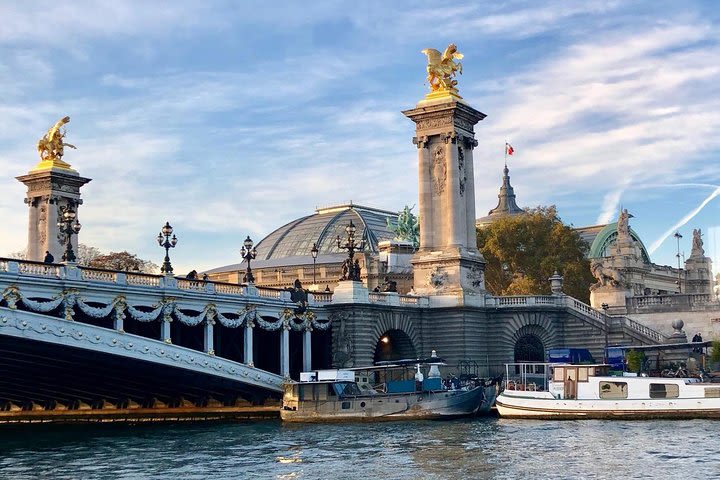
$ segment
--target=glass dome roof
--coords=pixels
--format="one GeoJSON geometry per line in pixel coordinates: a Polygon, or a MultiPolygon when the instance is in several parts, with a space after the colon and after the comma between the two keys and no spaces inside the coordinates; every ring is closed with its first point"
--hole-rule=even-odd
{"type": "Polygon", "coordinates": [[[357,229],[355,236],[358,242],[364,239],[366,243],[365,251],[378,253],[378,242],[392,239],[396,234],[387,227],[388,219],[392,225],[396,225],[398,213],[357,205],[348,204],[318,209],[315,214],[297,219],[275,230],[257,244],[257,260],[268,260],[298,256],[309,256],[313,243],[317,242],[320,255],[345,253],[337,247],[337,235],[343,240],[347,237],[345,228],[352,221],[357,229]]]}

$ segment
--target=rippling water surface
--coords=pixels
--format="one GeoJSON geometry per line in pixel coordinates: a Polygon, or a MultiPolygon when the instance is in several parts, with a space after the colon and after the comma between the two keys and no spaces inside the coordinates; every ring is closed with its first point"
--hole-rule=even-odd
{"type": "Polygon", "coordinates": [[[720,478],[720,421],[571,421],[549,422],[482,418],[441,422],[426,421],[366,424],[288,425],[275,421],[223,424],[52,426],[32,425],[1,429],[0,478],[19,479],[54,478],[122,479],[153,478],[193,479],[228,478],[341,478],[431,479],[502,478],[720,478]]]}

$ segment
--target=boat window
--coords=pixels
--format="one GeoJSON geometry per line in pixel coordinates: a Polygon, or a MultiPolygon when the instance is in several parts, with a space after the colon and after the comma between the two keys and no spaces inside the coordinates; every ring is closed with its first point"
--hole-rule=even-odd
{"type": "Polygon", "coordinates": [[[348,382],[346,383],[338,383],[334,384],[335,391],[338,396],[354,396],[361,395],[361,392],[359,388],[356,383],[352,382],[348,382]]]}
{"type": "Polygon", "coordinates": [[[679,398],[679,386],[676,384],[669,384],[651,383],[649,393],[650,398],[679,398]]]}
{"type": "Polygon", "coordinates": [[[705,390],[705,397],[708,398],[720,398],[720,388],[714,387],[706,387],[705,390]]]}
{"type": "Polygon", "coordinates": [[[588,369],[586,368],[580,368],[578,371],[578,381],[583,382],[587,382],[588,380],[588,369]]]}
{"type": "Polygon", "coordinates": [[[555,368],[554,371],[553,380],[557,382],[561,382],[564,381],[564,368],[555,368]]]}
{"type": "Polygon", "coordinates": [[[627,398],[628,394],[628,387],[626,382],[613,382],[603,381],[599,383],[599,395],[601,399],[623,399],[627,398]]]}

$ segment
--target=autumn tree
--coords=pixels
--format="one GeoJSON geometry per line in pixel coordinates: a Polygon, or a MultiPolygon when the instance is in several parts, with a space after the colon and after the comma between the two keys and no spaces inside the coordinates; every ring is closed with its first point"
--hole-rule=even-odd
{"type": "Polygon", "coordinates": [[[122,271],[137,271],[145,273],[156,273],[159,267],[152,262],[138,258],[137,255],[125,251],[120,252],[112,252],[97,256],[88,263],[90,267],[122,271]]]}
{"type": "Polygon", "coordinates": [[[526,214],[502,218],[477,231],[478,247],[487,261],[485,279],[487,291],[495,295],[541,295],[550,293],[550,285],[548,279],[557,270],[564,278],[563,292],[585,302],[589,302],[589,286],[595,281],[589,269],[589,262],[585,257],[589,247],[572,228],[564,224],[557,215],[555,206],[526,209],[526,214]]]}

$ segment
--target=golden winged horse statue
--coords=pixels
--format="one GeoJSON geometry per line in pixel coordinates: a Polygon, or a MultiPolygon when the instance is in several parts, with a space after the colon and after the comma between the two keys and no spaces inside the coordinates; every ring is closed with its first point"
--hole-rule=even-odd
{"type": "Polygon", "coordinates": [[[420,52],[426,55],[428,59],[427,72],[428,73],[427,80],[429,82],[431,92],[437,92],[446,91],[454,94],[458,93],[456,86],[458,82],[452,78],[458,73],[462,74],[462,63],[454,61],[463,59],[463,54],[459,53],[455,44],[450,44],[442,54],[438,50],[430,48],[424,49],[420,52]]]}
{"type": "Polygon", "coordinates": [[[37,149],[40,154],[41,160],[46,161],[60,161],[64,153],[64,147],[76,148],[75,146],[67,143],[63,143],[63,139],[66,133],[60,129],[71,120],[69,116],[65,116],[54,124],[48,131],[38,142],[37,149]]]}

